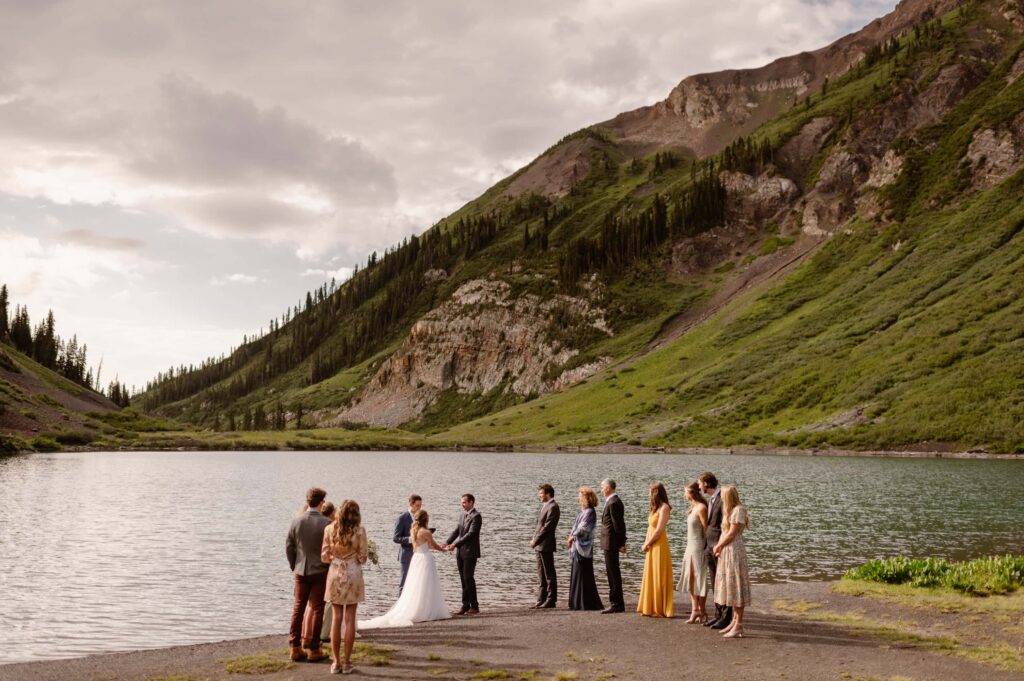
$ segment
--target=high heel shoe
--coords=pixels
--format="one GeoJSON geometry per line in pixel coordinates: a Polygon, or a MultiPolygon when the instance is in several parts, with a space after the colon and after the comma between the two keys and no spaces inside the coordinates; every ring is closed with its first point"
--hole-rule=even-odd
{"type": "Polygon", "coordinates": [[[694,624],[700,622],[700,615],[696,613],[691,613],[691,617],[684,622],[687,624],[694,624]]]}
{"type": "Polygon", "coordinates": [[[743,638],[743,627],[740,625],[738,625],[723,635],[724,638],[743,638]]]}

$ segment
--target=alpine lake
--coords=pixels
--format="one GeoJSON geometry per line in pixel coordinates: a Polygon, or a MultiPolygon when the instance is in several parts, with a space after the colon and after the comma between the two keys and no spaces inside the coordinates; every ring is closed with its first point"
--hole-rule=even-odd
{"type": "MultiPolygon", "coordinates": [[[[1021,551],[1024,539],[1024,464],[1013,460],[740,455],[569,454],[405,452],[174,452],[35,453],[0,458],[0,615],[0,664],[285,633],[292,605],[292,580],[284,552],[286,530],[312,484],[326,488],[329,500],[357,499],[366,529],[379,550],[379,566],[365,566],[367,601],[360,608],[360,618],[384,612],[396,598],[399,565],[391,531],[411,492],[421,494],[440,543],[454,527],[461,493],[473,492],[483,519],[478,585],[483,610],[531,606],[536,600],[536,560],[529,546],[538,514],[537,485],[551,482],[563,513],[558,535],[565,537],[578,510],[576,488],[614,478],[626,508],[629,539],[622,565],[627,602],[639,592],[650,482],[665,482],[674,508],[668,531],[677,574],[686,542],[684,487],[705,469],[715,472],[723,484],[736,484],[753,522],[745,534],[754,581],[831,580],[869,559],[901,554],[959,559],[1021,551]]],[[[453,554],[440,554],[437,559],[449,604],[459,606],[459,582],[453,554]]],[[[568,551],[564,546],[556,558],[563,606],[569,582],[568,551]]],[[[601,558],[594,567],[602,597],[607,595],[601,558]]]]}

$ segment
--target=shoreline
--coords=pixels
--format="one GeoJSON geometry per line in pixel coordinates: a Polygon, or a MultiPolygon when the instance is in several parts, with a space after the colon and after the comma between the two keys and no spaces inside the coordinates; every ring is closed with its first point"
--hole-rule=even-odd
{"type": "Polygon", "coordinates": [[[974,460],[1024,460],[1024,453],[1011,453],[968,450],[918,449],[896,450],[861,450],[818,448],[809,449],[774,447],[725,446],[717,447],[646,447],[639,445],[613,444],[588,446],[566,445],[553,445],[549,447],[519,446],[454,445],[432,446],[428,443],[406,446],[387,444],[350,446],[346,445],[313,447],[263,446],[255,443],[247,447],[186,446],[160,447],[110,447],[68,446],[56,452],[38,452],[33,449],[7,453],[11,455],[70,452],[77,453],[100,452],[225,452],[272,451],[292,452],[305,451],[439,452],[450,453],[474,452],[495,453],[566,454],[662,454],[682,456],[763,456],[796,457],[881,458],[904,459],[908,458],[974,460]]]}
{"type": "MultiPolygon", "coordinates": [[[[687,626],[688,602],[677,592],[675,617],[670,620],[639,617],[628,604],[626,614],[605,616],[595,612],[568,611],[563,603],[555,610],[532,610],[525,606],[483,611],[481,615],[424,623],[406,628],[367,631],[357,642],[356,673],[373,679],[533,679],[625,679],[680,678],[749,681],[791,676],[798,659],[800,680],[848,678],[892,678],[894,674],[916,679],[1022,679],[1020,656],[995,662],[974,652],[986,644],[981,638],[999,619],[964,626],[964,614],[930,610],[917,603],[901,603],[838,591],[836,581],[754,584],[753,602],[747,610],[745,638],[726,640],[702,626],[687,626]],[[947,634],[950,624],[959,629],[956,641],[947,634]]],[[[289,663],[286,634],[274,634],[240,639],[49,660],[0,664],[0,681],[62,681],[66,679],[136,681],[160,679],[199,681],[239,678],[238,674],[255,674],[268,681],[319,679],[328,674],[328,664],[289,663]]]]}

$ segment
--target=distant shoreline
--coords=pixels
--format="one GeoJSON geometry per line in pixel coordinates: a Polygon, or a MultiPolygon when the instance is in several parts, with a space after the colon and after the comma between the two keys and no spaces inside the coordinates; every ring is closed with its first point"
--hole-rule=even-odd
{"type": "MultiPolygon", "coordinates": [[[[557,445],[546,447],[520,446],[450,445],[434,446],[430,443],[411,443],[407,445],[361,443],[357,445],[344,445],[332,446],[323,442],[327,446],[305,448],[256,446],[248,447],[184,446],[170,447],[123,447],[119,448],[78,446],[63,448],[60,452],[108,452],[239,451],[407,451],[466,452],[576,454],[659,454],[690,456],[767,456],[800,457],[906,458],[997,460],[1024,460],[1024,453],[1019,454],[981,451],[966,451],[931,449],[907,450],[857,450],[818,448],[811,449],[766,447],[760,448],[739,446],[731,447],[674,447],[654,448],[637,445],[613,444],[591,446],[557,445]]],[[[36,453],[30,449],[16,454],[36,453]]]]}

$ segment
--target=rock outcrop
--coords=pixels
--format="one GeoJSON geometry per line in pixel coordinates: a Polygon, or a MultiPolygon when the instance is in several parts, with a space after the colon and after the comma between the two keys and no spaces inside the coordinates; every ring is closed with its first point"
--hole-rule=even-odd
{"type": "Polygon", "coordinates": [[[603,312],[586,298],[558,295],[543,299],[531,294],[516,297],[507,283],[494,279],[469,281],[458,288],[450,299],[418,320],[400,349],[384,362],[349,407],[336,414],[327,424],[362,423],[394,427],[416,419],[447,390],[470,394],[483,394],[499,389],[522,396],[560,390],[588,377],[605,366],[607,359],[564,368],[579,352],[571,343],[574,337],[585,334],[611,335],[603,312]]]}
{"type": "Polygon", "coordinates": [[[964,160],[970,164],[972,172],[972,187],[979,189],[986,189],[997,185],[1020,169],[1024,147],[1024,112],[1016,117],[1009,129],[996,130],[988,128],[977,131],[968,147],[964,160]]]}
{"type": "MultiPolygon", "coordinates": [[[[835,79],[861,60],[871,48],[911,28],[915,24],[952,10],[964,0],[903,0],[891,13],[870,23],[859,31],[818,50],[783,58],[756,69],[731,70],[688,77],[678,84],[662,102],[621,114],[600,125],[617,133],[621,139],[646,151],[662,148],[685,148],[701,158],[716,153],[739,136],[748,134],[758,126],[794,105],[802,97],[820,88],[827,79],[835,79]]],[[[944,74],[939,86],[949,86],[946,81],[958,74],[944,74]]],[[[938,86],[934,94],[942,95],[938,86]]]]}

